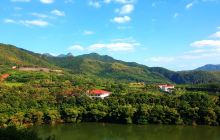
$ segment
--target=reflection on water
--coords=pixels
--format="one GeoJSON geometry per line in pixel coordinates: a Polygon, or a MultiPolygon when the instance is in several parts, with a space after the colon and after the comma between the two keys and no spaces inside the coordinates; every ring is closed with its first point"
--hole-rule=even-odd
{"type": "Polygon", "coordinates": [[[35,128],[43,138],[50,135],[55,135],[58,140],[220,140],[220,127],[199,126],[195,127],[187,126],[175,126],[153,125],[123,125],[115,124],[95,123],[82,123],[78,124],[69,124],[53,126],[42,126],[35,128]]]}

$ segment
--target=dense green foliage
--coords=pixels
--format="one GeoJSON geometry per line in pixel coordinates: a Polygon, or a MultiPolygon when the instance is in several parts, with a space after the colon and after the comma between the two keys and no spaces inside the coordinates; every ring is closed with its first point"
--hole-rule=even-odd
{"type": "Polygon", "coordinates": [[[124,123],[147,124],[171,124],[200,125],[220,125],[220,101],[219,97],[202,93],[196,93],[196,92],[172,95],[156,92],[153,94],[149,91],[144,92],[143,88],[141,94],[130,93],[122,88],[118,90],[118,92],[103,100],[101,99],[92,99],[83,93],[87,90],[70,82],[59,80],[60,85],[56,85],[56,81],[41,80],[41,82],[36,82],[26,83],[25,85],[16,87],[11,87],[3,85],[0,86],[0,126],[5,127],[11,126],[22,127],[27,127],[35,124],[50,123],[48,124],[60,123],[90,122],[103,122],[124,123]],[[127,92],[127,94],[120,94],[123,92],[127,92]]]}
{"type": "Polygon", "coordinates": [[[219,95],[220,93],[220,84],[198,84],[196,85],[179,85],[177,86],[179,89],[193,92],[195,91],[196,92],[201,91],[199,92],[204,92],[214,95],[212,94],[219,95]]]}

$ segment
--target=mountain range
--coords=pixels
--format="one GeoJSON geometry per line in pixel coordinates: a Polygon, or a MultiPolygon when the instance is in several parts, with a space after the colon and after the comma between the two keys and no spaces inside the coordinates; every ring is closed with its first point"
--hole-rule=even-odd
{"type": "Polygon", "coordinates": [[[207,64],[207,65],[197,68],[196,70],[209,71],[220,71],[220,64],[216,65],[211,64],[207,64]]]}
{"type": "Polygon", "coordinates": [[[14,65],[30,67],[60,68],[72,74],[84,74],[82,75],[97,77],[105,79],[111,79],[119,81],[134,82],[157,83],[165,83],[188,84],[216,83],[220,83],[220,72],[205,71],[200,69],[198,69],[191,71],[178,71],[178,72],[159,67],[150,67],[133,62],[126,62],[118,60],[106,55],[100,55],[96,53],[87,54],[78,56],[74,56],[70,53],[66,55],[53,56],[49,54],[40,54],[36,53],[16,47],[12,45],[0,44],[0,66],[12,66],[14,65]]]}

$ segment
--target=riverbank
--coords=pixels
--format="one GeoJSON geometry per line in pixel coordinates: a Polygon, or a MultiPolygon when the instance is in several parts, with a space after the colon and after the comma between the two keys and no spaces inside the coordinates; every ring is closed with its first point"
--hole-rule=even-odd
{"type": "Polygon", "coordinates": [[[151,94],[132,94],[120,95],[114,94],[105,99],[92,99],[85,95],[73,96],[65,96],[42,93],[42,91],[30,94],[31,90],[27,92],[26,89],[22,92],[13,92],[11,91],[3,93],[1,100],[1,108],[3,112],[0,117],[0,125],[4,127],[10,126],[23,127],[30,126],[36,124],[45,124],[68,123],[91,122],[102,122],[126,124],[158,124],[181,125],[205,125],[216,126],[220,125],[220,98],[217,96],[212,96],[201,93],[190,93],[179,95],[171,95],[161,94],[157,95],[151,94]]]}

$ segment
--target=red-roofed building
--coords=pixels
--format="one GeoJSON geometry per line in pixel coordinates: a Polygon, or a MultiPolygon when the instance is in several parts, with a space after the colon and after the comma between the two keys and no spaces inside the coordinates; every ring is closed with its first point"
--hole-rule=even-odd
{"type": "Polygon", "coordinates": [[[0,76],[0,79],[4,80],[8,78],[10,75],[8,74],[4,74],[0,76]]]}
{"type": "Polygon", "coordinates": [[[163,85],[158,85],[159,87],[162,91],[171,93],[175,87],[174,85],[162,84],[163,85]]]}
{"type": "Polygon", "coordinates": [[[113,93],[103,90],[99,90],[95,89],[97,90],[92,90],[88,91],[87,95],[88,94],[91,98],[102,98],[103,99],[111,95],[113,93]]]}

